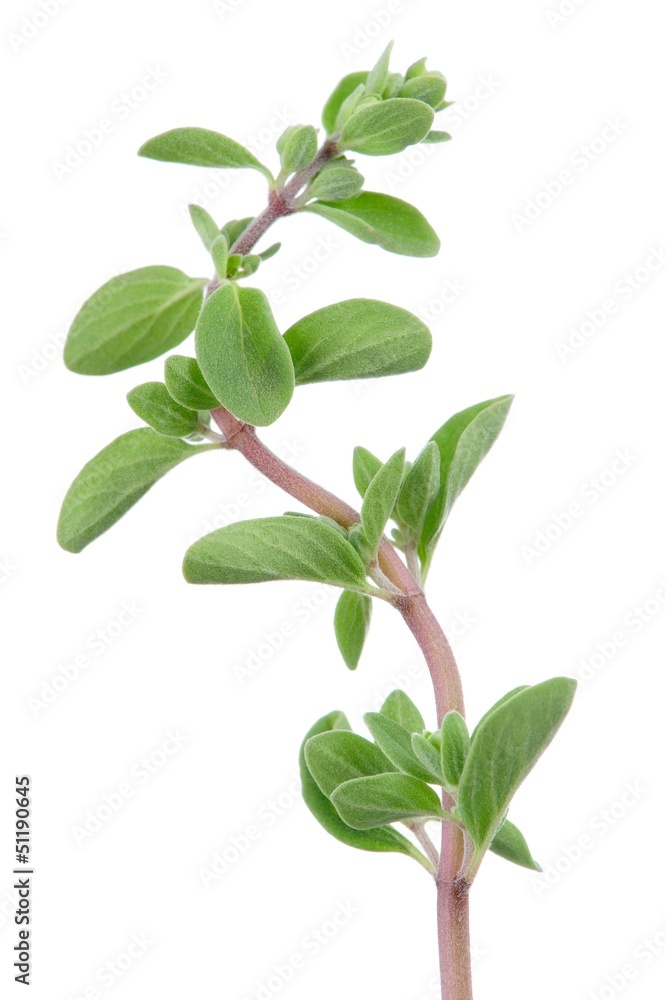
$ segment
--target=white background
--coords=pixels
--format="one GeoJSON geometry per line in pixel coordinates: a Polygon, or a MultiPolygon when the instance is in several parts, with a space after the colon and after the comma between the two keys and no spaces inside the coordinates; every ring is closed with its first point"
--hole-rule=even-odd
{"type": "Polygon", "coordinates": [[[443,237],[435,260],[409,260],[366,246],[314,216],[286,220],[274,228],[285,247],[256,277],[263,289],[283,296],[275,310],[280,327],[324,304],[357,295],[384,298],[430,317],[436,347],[426,371],[395,380],[299,390],[289,411],[263,437],[303,471],[352,499],[351,450],[359,442],[384,457],[403,444],[412,456],[450,413],[506,391],[518,397],[504,432],[451,517],[429,584],[431,604],[454,627],[471,722],[509,688],[563,673],[577,677],[597,653],[563,731],[518,796],[512,812],[553,884],[491,856],[471,899],[478,1000],[651,998],[661,993],[665,970],[662,823],[663,448],[662,444],[663,150],[662,21],[649,0],[564,0],[559,18],[553,1],[397,2],[309,4],[302,0],[169,3],[145,0],[52,1],[48,19],[36,2],[11,0],[2,7],[4,200],[2,206],[4,473],[0,546],[4,629],[0,977],[12,983],[12,778],[29,772],[34,793],[34,986],[37,998],[190,996],[251,1000],[380,996],[392,1000],[435,1000],[434,889],[421,869],[398,855],[365,855],[329,839],[298,801],[294,780],[299,740],[315,718],[339,706],[361,727],[361,715],[402,679],[432,721],[433,702],[418,651],[397,615],[381,605],[358,673],[345,670],[331,638],[335,592],[300,583],[221,589],[188,587],[179,572],[188,542],[230,518],[278,513],[295,505],[255,478],[237,455],[209,454],[174,471],[115,528],[77,558],[58,549],[54,535],[60,499],[83,462],[136,422],[123,397],[136,383],[161,376],[161,361],[103,380],[74,376],[62,366],[58,344],[84,298],[115,273],[158,262],[204,276],[211,267],[181,208],[196,199],[221,221],[258,211],[266,196],[260,174],[222,173],[139,160],[134,152],[147,137],[179,125],[207,125],[245,142],[274,140],[286,123],[318,121],[322,102],[343,73],[370,66],[393,37],[396,69],[426,54],[449,78],[451,144],[359,163],[371,187],[416,202],[443,237]],[[133,794],[97,832],[77,844],[76,829],[128,780],[133,794]],[[259,838],[206,889],[200,874],[252,826],[259,838]],[[30,703],[81,653],[90,663],[43,711],[30,703]],[[100,145],[65,173],[56,166],[105,117],[113,124],[100,145]],[[141,765],[175,729],[188,738],[147,781],[141,765]],[[98,628],[113,632],[123,602],[142,609],[100,655],[91,646],[98,628]],[[152,942],[120,977],[98,970],[123,957],[135,933],[152,942]],[[354,912],[315,955],[308,934],[341,914],[340,904],[354,912]],[[259,988],[298,952],[305,963],[286,985],[259,988]],[[290,622],[294,632],[276,652],[261,644],[290,622]],[[255,653],[264,659],[243,683],[236,671],[255,653]],[[582,512],[565,531],[555,525],[574,502],[582,512]],[[589,321],[565,359],[557,348],[589,321]],[[136,90],[150,71],[159,82],[151,92],[136,90]],[[626,982],[616,973],[628,962],[635,975],[626,982]],[[614,632],[625,640],[611,656],[614,632]]]}

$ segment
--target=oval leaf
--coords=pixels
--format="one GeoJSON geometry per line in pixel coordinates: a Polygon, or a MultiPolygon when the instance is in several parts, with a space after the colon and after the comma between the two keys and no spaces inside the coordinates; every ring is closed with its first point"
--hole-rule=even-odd
{"type": "Polygon", "coordinates": [[[533,858],[524,837],[518,828],[506,819],[496,834],[490,846],[490,850],[497,855],[518,865],[539,872],[543,869],[533,858]]]}
{"type": "Polygon", "coordinates": [[[355,486],[363,498],[369,485],[372,480],[382,466],[382,462],[366,449],[361,446],[357,446],[354,450],[353,457],[353,475],[355,486]]]}
{"type": "Polygon", "coordinates": [[[469,732],[463,717],[455,711],[450,711],[444,717],[441,729],[441,768],[446,784],[453,789],[458,786],[463,770],[470,744],[469,732]]]}
{"type": "Polygon", "coordinates": [[[426,518],[419,548],[420,555],[426,568],[430,561],[437,542],[454,502],[466,486],[474,472],[497,438],[502,428],[514,397],[505,395],[470,407],[454,415],[430,439],[436,443],[440,453],[440,487],[437,495],[426,518]]]}
{"type": "Polygon", "coordinates": [[[366,540],[371,550],[375,553],[381,540],[387,522],[391,516],[399,493],[405,461],[405,450],[401,449],[391,456],[376,474],[366,490],[361,508],[361,522],[366,540]]]}
{"type": "Polygon", "coordinates": [[[425,729],[425,722],[418,708],[403,690],[396,689],[387,696],[380,710],[380,714],[385,716],[400,725],[410,733],[422,733],[425,729]]]}
{"type": "Polygon", "coordinates": [[[366,243],[375,244],[390,252],[416,257],[429,257],[437,255],[440,248],[439,238],[422,214],[413,206],[393,196],[365,191],[354,198],[332,203],[317,201],[304,207],[302,211],[311,211],[329,220],[366,243]]]}
{"type": "Polygon", "coordinates": [[[431,774],[436,777],[438,784],[442,781],[443,776],[441,770],[441,757],[440,752],[429,740],[419,733],[413,733],[411,737],[412,748],[414,753],[420,761],[431,774]]]}
{"type": "Polygon", "coordinates": [[[321,521],[307,517],[284,516],[252,520],[226,526],[209,534],[193,544],[186,553],[183,568],[185,577],[190,583],[207,584],[234,584],[297,579],[328,583],[345,588],[363,589],[366,584],[366,570],[355,550],[337,529],[321,521]]]}
{"type": "Polygon", "coordinates": [[[305,745],[305,757],[309,770],[323,793],[329,798],[338,786],[346,781],[362,777],[392,772],[396,769],[376,745],[357,734],[340,730],[322,733],[309,739],[305,745]]]}
{"type": "Polygon", "coordinates": [[[191,434],[199,428],[198,412],[184,407],[173,399],[165,384],[158,382],[147,382],[133,389],[126,395],[129,404],[136,414],[160,434],[170,437],[179,438],[191,434]]]}
{"type": "Polygon", "coordinates": [[[186,458],[218,446],[212,444],[194,447],[182,441],[164,437],[149,428],[140,428],[129,432],[116,439],[86,464],[70,487],[63,502],[58,525],[58,540],[63,549],[77,553],[113,525],[130,508],[167,472],[186,458]]]}
{"type": "Polygon", "coordinates": [[[358,664],[370,625],[372,609],[372,602],[369,596],[346,590],[341,595],[337,603],[334,619],[334,626],[337,643],[345,663],[349,669],[354,670],[358,664]]]}
{"type": "Polygon", "coordinates": [[[301,747],[299,759],[303,798],[310,811],[324,829],[339,841],[358,849],[374,852],[398,852],[414,858],[429,871],[433,872],[431,864],[411,842],[391,827],[386,826],[367,831],[355,830],[343,821],[330,801],[322,792],[309,771],[305,757],[305,747],[310,739],[320,733],[336,730],[350,730],[349,724],[342,712],[333,712],[318,721],[308,732],[301,747]]]}
{"type": "Polygon", "coordinates": [[[440,455],[435,442],[429,442],[421,452],[408,472],[401,486],[396,508],[399,519],[412,530],[417,538],[421,530],[428,512],[439,490],[440,484],[440,455]]]}
{"type": "Polygon", "coordinates": [[[326,131],[330,135],[335,131],[336,123],[339,112],[344,102],[360,85],[365,83],[368,76],[368,71],[360,71],[346,75],[338,84],[326,102],[322,114],[322,122],[326,131]]]}
{"type": "Polygon", "coordinates": [[[428,328],[420,319],[402,308],[380,301],[368,299],[350,299],[318,310],[296,322],[284,335],[293,360],[296,381],[299,385],[331,380],[373,378],[404,373],[421,369],[429,358],[432,341],[428,328]]]}
{"type": "Polygon", "coordinates": [[[196,331],[196,355],[203,377],[217,399],[237,418],[250,424],[264,426],[274,422],[290,402],[295,384],[293,366],[289,350],[277,327],[267,298],[259,289],[241,287],[230,281],[218,289],[207,299],[198,321],[196,331]]]}
{"type": "Polygon", "coordinates": [[[259,171],[272,181],[272,173],[257,160],[249,150],[231,138],[212,130],[195,127],[185,127],[170,130],[146,141],[139,149],[138,155],[155,160],[218,168],[251,168],[259,171]]]}
{"type": "Polygon", "coordinates": [[[490,712],[474,733],[459,785],[458,805],[461,817],[475,843],[478,853],[484,851],[492,841],[505,816],[509,804],[515,792],[553,738],[570,708],[576,687],[576,681],[561,677],[546,681],[517,693],[490,712]]]}
{"type": "Polygon", "coordinates": [[[413,751],[411,739],[412,734],[405,728],[388,717],[380,713],[368,713],[363,717],[366,724],[378,746],[397,768],[406,774],[427,782],[437,781],[437,775],[425,767],[413,751]]]}
{"type": "Polygon", "coordinates": [[[427,135],[434,121],[434,113],[431,107],[421,101],[408,98],[393,98],[368,105],[353,113],[342,129],[340,142],[342,147],[369,155],[387,155],[400,152],[409,146],[419,142],[427,135]]]}
{"type": "Polygon", "coordinates": [[[179,355],[173,355],[165,360],[164,374],[166,386],[171,396],[182,405],[191,409],[207,411],[216,408],[219,404],[204,379],[196,359],[179,355]]]}
{"type": "Polygon", "coordinates": [[[394,773],[353,779],[338,786],[331,796],[331,801],[344,821],[350,826],[359,830],[367,830],[397,821],[441,819],[445,816],[436,792],[425,783],[410,775],[394,773]]]}
{"type": "Polygon", "coordinates": [[[138,269],[116,277],[105,284],[84,303],[73,322],[64,347],[64,360],[69,369],[80,374],[105,375],[129,368],[153,359],[181,343],[193,331],[202,301],[202,290],[208,279],[192,279],[179,270],[164,265],[138,269]]]}

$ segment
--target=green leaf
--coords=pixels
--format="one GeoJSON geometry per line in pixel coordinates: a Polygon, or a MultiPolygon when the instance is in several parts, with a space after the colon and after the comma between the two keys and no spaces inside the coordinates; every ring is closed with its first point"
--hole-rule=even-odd
{"type": "Polygon", "coordinates": [[[196,359],[179,355],[172,355],[166,359],[164,370],[165,383],[169,393],[181,405],[190,409],[207,411],[216,408],[219,404],[204,379],[196,359]]]}
{"type": "Polygon", "coordinates": [[[284,516],[244,521],[218,529],[194,543],[187,551],[184,562],[184,574],[189,583],[210,584],[234,584],[297,579],[333,584],[345,588],[364,590],[366,586],[366,570],[355,550],[341,534],[324,522],[308,518],[284,516]]]}
{"type": "Polygon", "coordinates": [[[451,788],[456,788],[459,784],[470,745],[470,739],[468,729],[462,716],[455,711],[450,711],[444,717],[441,729],[441,770],[446,783],[451,788]]]}
{"type": "Polygon", "coordinates": [[[516,694],[526,690],[530,686],[526,685],[521,685],[512,689],[498,700],[480,719],[474,730],[474,735],[486,720],[493,712],[516,694]]]}
{"type": "Polygon", "coordinates": [[[284,335],[293,360],[297,385],[326,381],[382,377],[418,370],[427,362],[431,349],[431,335],[426,325],[418,318],[404,309],[381,301],[369,299],[350,299],[318,310],[297,321],[284,335]]]}
{"type": "Polygon", "coordinates": [[[405,456],[405,449],[400,449],[386,462],[376,474],[366,490],[361,508],[361,521],[365,536],[369,545],[375,553],[378,548],[386,525],[393,511],[401,485],[405,456]]]}
{"type": "Polygon", "coordinates": [[[251,168],[259,171],[270,180],[274,179],[270,171],[256,159],[250,151],[231,138],[212,130],[194,127],[172,129],[145,142],[138,151],[138,155],[156,160],[216,168],[251,168]]]}
{"type": "Polygon", "coordinates": [[[434,111],[422,101],[399,97],[364,106],[352,114],[343,127],[340,141],[342,148],[369,155],[387,155],[397,153],[411,145],[420,142],[430,130],[434,119],[434,111]]]}
{"type": "Polygon", "coordinates": [[[381,96],[384,100],[400,96],[400,92],[404,84],[405,77],[399,73],[389,73],[381,96]]]}
{"type": "Polygon", "coordinates": [[[190,204],[188,207],[191,220],[206,249],[210,250],[212,244],[220,232],[218,225],[209,213],[202,207],[196,204],[190,204]]]}
{"type": "Polygon", "coordinates": [[[437,144],[449,141],[453,138],[448,132],[435,130],[431,130],[428,134],[422,141],[424,143],[433,144],[437,144]]]}
{"type": "Polygon", "coordinates": [[[79,552],[116,522],[166,473],[187,458],[218,446],[212,444],[195,447],[182,441],[164,437],[149,428],[142,428],[127,432],[106,447],[85,465],[70,487],[63,502],[58,525],[58,541],[63,548],[72,552],[79,552]]]}
{"type": "Polygon", "coordinates": [[[225,235],[220,233],[214,240],[210,248],[212,258],[216,273],[220,279],[224,279],[227,274],[229,251],[229,246],[225,235]]]}
{"type": "Polygon", "coordinates": [[[129,404],[136,414],[160,434],[175,438],[180,438],[195,432],[199,426],[198,412],[181,405],[171,396],[167,388],[162,382],[147,382],[136,387],[127,394],[129,404]]]}
{"type": "Polygon", "coordinates": [[[390,719],[404,728],[410,733],[422,733],[425,729],[425,722],[418,708],[408,696],[401,689],[396,689],[387,696],[380,710],[380,714],[390,719]]]}
{"type": "Polygon", "coordinates": [[[333,203],[317,201],[305,206],[301,211],[310,211],[327,219],[366,243],[378,245],[389,252],[416,257],[432,257],[439,252],[440,242],[435,232],[421,213],[413,206],[389,195],[365,191],[356,197],[333,203]]]}
{"type": "Polygon", "coordinates": [[[353,166],[348,162],[333,161],[323,167],[310,183],[307,192],[307,198],[318,198],[325,201],[338,201],[355,197],[361,191],[364,181],[364,176],[353,166]]]}
{"type": "Polygon", "coordinates": [[[331,796],[331,801],[344,821],[350,826],[359,830],[371,829],[393,822],[407,820],[424,821],[445,818],[445,814],[436,793],[426,783],[408,775],[393,773],[353,779],[338,786],[331,796]]]}
{"type": "Polygon", "coordinates": [[[288,127],[278,140],[276,146],[280,157],[283,174],[289,174],[299,171],[312,162],[316,156],[318,146],[317,133],[314,127],[310,125],[295,125],[288,127]]]}
{"type": "Polygon", "coordinates": [[[365,84],[367,94],[373,94],[382,95],[388,79],[389,63],[394,43],[392,40],[386,48],[373,68],[368,75],[365,84]]]}
{"type": "Polygon", "coordinates": [[[517,827],[508,820],[504,821],[496,834],[489,848],[492,852],[503,858],[528,869],[540,872],[542,868],[533,858],[524,837],[517,827]]]}
{"type": "Polygon", "coordinates": [[[142,268],[115,277],[105,284],[86,301],[74,319],[64,347],[64,360],[69,369],[80,374],[101,375],[113,373],[152,360],[181,343],[194,327],[202,303],[202,290],[208,279],[191,279],[180,270],[164,266],[142,268]]]}
{"type": "Polygon", "coordinates": [[[412,734],[401,725],[382,713],[367,713],[363,718],[375,741],[384,753],[395,766],[405,773],[426,782],[438,781],[436,773],[432,773],[420,760],[413,751],[411,739],[412,734]]]}
{"type": "Polygon", "coordinates": [[[367,70],[348,74],[339,82],[325,104],[322,114],[322,122],[326,131],[329,135],[335,132],[338,114],[344,102],[360,85],[365,83],[368,75],[367,70]]]}
{"type": "Polygon", "coordinates": [[[362,652],[370,624],[372,609],[372,602],[370,597],[346,589],[341,595],[337,603],[334,619],[334,626],[337,643],[345,663],[348,668],[352,670],[356,669],[362,652]]]}
{"type": "Polygon", "coordinates": [[[272,257],[278,252],[281,247],[281,243],[277,242],[269,247],[258,255],[262,261],[266,261],[272,257]]]}
{"type": "Polygon", "coordinates": [[[230,220],[222,227],[221,232],[226,238],[230,248],[233,246],[248,227],[250,223],[254,221],[252,216],[236,220],[230,220]]]}
{"type": "Polygon", "coordinates": [[[441,782],[443,777],[441,770],[441,755],[428,739],[419,733],[413,733],[411,739],[412,748],[415,755],[424,766],[426,770],[436,777],[438,782],[441,782]]]}
{"type": "Polygon", "coordinates": [[[429,563],[437,542],[454,503],[469,481],[474,472],[491,447],[501,431],[514,396],[506,395],[471,406],[451,417],[430,439],[436,443],[440,453],[440,489],[426,519],[419,547],[419,552],[425,569],[429,563]]]}
{"type": "Polygon", "coordinates": [[[427,72],[426,65],[427,61],[427,57],[424,57],[411,64],[407,70],[405,76],[405,80],[408,81],[414,78],[421,76],[427,72]]]}
{"type": "Polygon", "coordinates": [[[361,496],[364,496],[371,481],[382,466],[382,462],[366,449],[361,446],[357,446],[354,450],[353,455],[353,472],[354,482],[357,489],[361,496]]]}
{"type": "Polygon", "coordinates": [[[377,746],[365,738],[354,733],[341,730],[334,730],[311,737],[305,745],[305,757],[308,768],[322,792],[329,798],[339,785],[355,778],[376,775],[395,771],[394,767],[377,746]]]}
{"type": "Polygon", "coordinates": [[[554,737],[569,710],[577,682],[562,677],[549,680],[517,693],[492,710],[481,725],[475,730],[459,785],[458,807],[464,823],[472,837],[479,855],[489,846],[504,819],[507,808],[515,792],[554,737]]]}
{"type": "Polygon", "coordinates": [[[391,827],[387,826],[367,831],[356,830],[344,823],[328,798],[322,792],[309,771],[305,756],[305,747],[311,738],[321,733],[337,730],[350,730],[350,725],[342,712],[333,712],[316,722],[306,735],[300,750],[300,769],[303,798],[310,811],[325,830],[341,842],[358,849],[375,852],[395,852],[404,854],[416,860],[429,871],[433,872],[431,864],[411,842],[391,827]]]}
{"type": "Polygon", "coordinates": [[[396,512],[401,522],[413,530],[417,540],[430,507],[438,493],[440,484],[440,454],[435,442],[428,442],[407,473],[401,486],[396,507],[396,512]]]}
{"type": "Polygon", "coordinates": [[[267,297],[259,289],[240,287],[234,283],[226,283],[214,292],[205,303],[196,327],[196,354],[203,376],[217,399],[237,418],[250,424],[264,426],[274,422],[290,402],[295,385],[293,366],[288,348],[276,325],[267,297]]]}
{"type": "Polygon", "coordinates": [[[400,93],[400,98],[411,98],[425,103],[435,110],[445,97],[447,86],[446,78],[442,74],[435,72],[428,72],[408,80],[404,85],[400,93]]]}

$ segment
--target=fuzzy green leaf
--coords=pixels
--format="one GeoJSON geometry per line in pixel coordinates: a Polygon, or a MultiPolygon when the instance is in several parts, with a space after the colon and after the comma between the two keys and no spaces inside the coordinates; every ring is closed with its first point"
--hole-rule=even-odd
{"type": "Polygon", "coordinates": [[[372,480],[382,466],[382,462],[366,449],[361,446],[357,446],[354,450],[353,457],[353,474],[355,486],[363,498],[369,485],[372,480]]]}
{"type": "Polygon", "coordinates": [[[272,181],[272,174],[249,150],[231,138],[212,130],[195,127],[184,127],[170,130],[146,141],[137,152],[141,156],[156,160],[216,168],[248,168],[258,170],[272,181]]]}
{"type": "Polygon", "coordinates": [[[312,737],[305,745],[305,757],[309,770],[323,793],[329,798],[340,784],[356,778],[394,772],[395,768],[376,745],[355,733],[337,730],[312,737]]]}
{"type": "Polygon", "coordinates": [[[438,782],[442,782],[443,776],[441,770],[441,754],[432,744],[428,739],[419,733],[413,733],[411,737],[411,741],[413,752],[429,773],[435,776],[438,782]]]}
{"type": "Polygon", "coordinates": [[[331,584],[350,589],[364,589],[366,582],[365,568],[355,550],[339,532],[324,522],[310,518],[285,516],[244,521],[220,528],[194,543],[186,552],[183,570],[187,582],[202,584],[235,584],[300,579],[331,584]]]}
{"type": "Polygon", "coordinates": [[[422,141],[428,144],[438,144],[449,141],[453,138],[448,132],[436,130],[431,130],[428,134],[422,141]]]}
{"type": "Polygon", "coordinates": [[[496,834],[489,848],[493,853],[522,867],[539,872],[543,870],[541,866],[534,860],[524,837],[518,828],[508,820],[504,821],[496,834]]]}
{"type": "Polygon", "coordinates": [[[410,733],[422,733],[425,729],[425,722],[419,710],[407,694],[400,689],[396,689],[388,695],[381,707],[380,713],[400,725],[410,733]]]}
{"type": "Polygon", "coordinates": [[[554,737],[569,710],[577,684],[571,679],[561,677],[546,681],[515,694],[489,713],[482,724],[475,730],[459,785],[458,807],[462,818],[480,854],[489,846],[504,819],[507,808],[515,792],[554,737]]]}
{"type": "Polygon", "coordinates": [[[58,524],[58,541],[63,548],[72,552],[79,552],[116,522],[166,473],[187,458],[217,446],[213,444],[195,447],[180,440],[164,437],[148,427],[127,432],[107,446],[85,465],[70,487],[63,501],[58,524]]]}
{"type": "Polygon", "coordinates": [[[325,166],[314,178],[307,189],[307,197],[333,202],[353,198],[361,191],[364,181],[364,177],[355,167],[348,163],[333,161],[325,166]]]}
{"type": "Polygon", "coordinates": [[[372,829],[395,821],[413,820],[424,821],[443,818],[444,814],[437,794],[426,783],[406,774],[393,773],[353,779],[338,786],[331,796],[331,801],[344,821],[351,827],[361,830],[372,829]]]}
{"type": "Polygon", "coordinates": [[[439,238],[422,214],[412,205],[386,194],[364,191],[356,197],[332,203],[317,201],[304,207],[302,211],[311,211],[327,219],[366,243],[375,244],[390,252],[415,257],[429,257],[437,255],[440,248],[439,238]]]}
{"type": "Polygon", "coordinates": [[[376,553],[386,525],[392,514],[401,486],[405,457],[405,449],[400,449],[382,466],[370,483],[365,493],[361,509],[361,522],[365,537],[371,549],[376,553]]]}
{"type": "Polygon", "coordinates": [[[322,122],[328,135],[334,134],[336,127],[337,118],[344,102],[360,85],[365,83],[368,75],[368,71],[361,71],[346,75],[337,85],[325,104],[322,114],[322,122]]]}
{"type": "Polygon", "coordinates": [[[441,729],[441,770],[447,785],[452,788],[456,788],[460,781],[470,744],[469,732],[463,717],[455,711],[450,711],[444,717],[441,729]]]}
{"type": "Polygon", "coordinates": [[[201,410],[212,410],[219,405],[203,377],[196,359],[179,355],[172,355],[166,359],[164,370],[165,383],[169,393],[181,405],[190,409],[201,410]]]}
{"type": "Polygon", "coordinates": [[[301,170],[315,159],[317,151],[317,133],[312,125],[295,125],[288,127],[280,137],[276,144],[284,174],[289,174],[301,170]]]}
{"type": "Polygon", "coordinates": [[[521,685],[512,689],[499,699],[481,718],[477,724],[472,735],[474,735],[487,719],[493,712],[516,694],[526,690],[530,686],[526,685],[521,685]]]}
{"type": "Polygon", "coordinates": [[[435,442],[428,442],[407,473],[401,486],[396,508],[396,512],[401,522],[411,528],[417,539],[419,535],[430,507],[438,493],[440,484],[440,454],[435,442]]]}
{"type": "Polygon", "coordinates": [[[394,44],[392,40],[386,48],[373,68],[368,75],[365,84],[367,94],[376,94],[381,96],[387,84],[390,58],[394,44]]]}
{"type": "Polygon", "coordinates": [[[193,224],[206,249],[209,251],[214,241],[221,232],[217,224],[210,214],[203,208],[197,204],[190,204],[188,207],[190,216],[193,224]]]}
{"type": "Polygon", "coordinates": [[[454,415],[430,438],[436,443],[440,453],[440,485],[438,493],[426,518],[418,551],[426,568],[454,503],[469,481],[474,472],[493,444],[502,429],[513,399],[509,394],[477,404],[454,415]]]}
{"type": "Polygon", "coordinates": [[[354,112],[343,127],[340,140],[342,148],[369,155],[387,155],[400,152],[411,145],[420,142],[430,130],[434,119],[434,111],[422,101],[399,97],[364,106],[354,112]]]}
{"type": "Polygon", "coordinates": [[[395,852],[404,854],[416,860],[428,870],[432,871],[431,865],[410,841],[391,827],[387,826],[365,831],[355,830],[343,821],[330,801],[323,793],[310,773],[305,756],[305,748],[310,739],[321,733],[340,730],[350,730],[350,725],[342,712],[332,712],[316,722],[307,734],[301,747],[299,759],[303,798],[310,811],[324,829],[339,841],[358,849],[374,852],[395,852]]]}
{"type": "Polygon", "coordinates": [[[221,279],[225,278],[227,274],[229,254],[229,247],[227,239],[225,235],[220,233],[213,241],[210,247],[210,252],[217,276],[221,279]]]}
{"type": "Polygon", "coordinates": [[[255,425],[268,425],[278,418],[291,400],[295,382],[290,352],[276,325],[267,297],[260,290],[226,282],[208,298],[200,315],[196,330],[196,355],[202,373],[216,398],[240,420],[255,425]]]}
{"type": "Polygon", "coordinates": [[[288,329],[284,337],[291,353],[297,385],[334,380],[373,378],[404,373],[422,368],[427,361],[431,350],[431,333],[422,321],[404,309],[381,301],[369,299],[350,299],[318,310],[299,320],[288,329]]]}
{"type": "Polygon", "coordinates": [[[334,619],[334,626],[337,643],[345,663],[349,669],[355,670],[358,664],[370,625],[372,609],[372,602],[369,596],[346,590],[340,596],[336,607],[334,619]]]}
{"type": "Polygon", "coordinates": [[[82,306],[73,322],[64,347],[64,360],[69,369],[80,374],[103,375],[123,370],[153,359],[180,344],[193,329],[201,306],[203,289],[207,279],[194,279],[171,267],[155,266],[142,268],[113,278],[92,295],[82,306]]]}
{"type": "Polygon", "coordinates": [[[181,405],[170,394],[164,383],[154,381],[137,386],[126,395],[129,404],[136,414],[160,434],[170,437],[180,438],[197,431],[199,424],[198,412],[181,405]]]}
{"type": "Polygon", "coordinates": [[[438,781],[437,775],[424,765],[413,750],[411,739],[412,734],[404,727],[387,716],[381,713],[367,713],[363,718],[376,743],[395,766],[405,773],[426,782],[438,781]]]}
{"type": "Polygon", "coordinates": [[[407,81],[400,92],[400,98],[411,98],[425,103],[433,109],[437,108],[445,97],[448,83],[442,74],[435,72],[428,72],[407,81]]]}

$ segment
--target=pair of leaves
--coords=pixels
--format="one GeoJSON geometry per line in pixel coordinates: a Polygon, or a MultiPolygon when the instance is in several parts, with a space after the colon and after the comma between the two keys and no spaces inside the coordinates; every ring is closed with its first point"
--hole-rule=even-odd
{"type": "Polygon", "coordinates": [[[421,141],[430,130],[434,119],[434,112],[428,104],[406,97],[399,97],[368,104],[361,107],[351,115],[343,126],[340,137],[340,147],[369,155],[388,155],[400,152],[409,146],[421,141]]]}
{"type": "Polygon", "coordinates": [[[154,359],[182,342],[193,330],[202,302],[202,294],[206,279],[195,279],[172,267],[156,266],[138,269],[116,277],[105,284],[84,303],[73,322],[64,347],[64,360],[69,370],[88,375],[103,375],[113,373],[154,359]]]}
{"type": "Polygon", "coordinates": [[[195,446],[161,435],[150,428],[143,428],[130,431],[116,439],[85,465],[70,487],[63,502],[58,524],[58,541],[63,548],[72,552],[79,552],[116,522],[165,474],[185,459],[213,448],[214,444],[195,446]]]}
{"type": "Polygon", "coordinates": [[[142,384],[129,392],[127,396],[128,401],[135,413],[161,435],[176,438],[187,436],[199,430],[201,423],[198,412],[182,405],[173,398],[165,384],[156,381],[142,384]]]}
{"type": "Polygon", "coordinates": [[[300,768],[303,796],[305,802],[312,813],[325,830],[340,841],[358,849],[375,852],[395,852],[404,854],[416,860],[428,870],[432,870],[429,862],[406,837],[390,826],[381,826],[367,830],[356,829],[345,822],[327,795],[323,793],[313,777],[307,762],[305,748],[311,739],[323,733],[342,731],[349,732],[351,727],[342,712],[333,712],[318,721],[309,731],[304,739],[300,752],[300,768]]]}
{"type": "Polygon", "coordinates": [[[246,148],[231,138],[208,129],[193,127],[172,129],[155,137],[143,144],[139,150],[139,155],[151,159],[170,162],[216,168],[250,168],[261,172],[269,181],[273,180],[271,172],[246,148]]]}
{"type": "Polygon", "coordinates": [[[388,251],[398,254],[416,257],[432,257],[440,251],[440,240],[430,225],[418,209],[406,202],[386,194],[365,191],[353,198],[331,202],[320,200],[307,205],[301,210],[312,212],[327,219],[364,242],[377,245],[388,251]]]}

